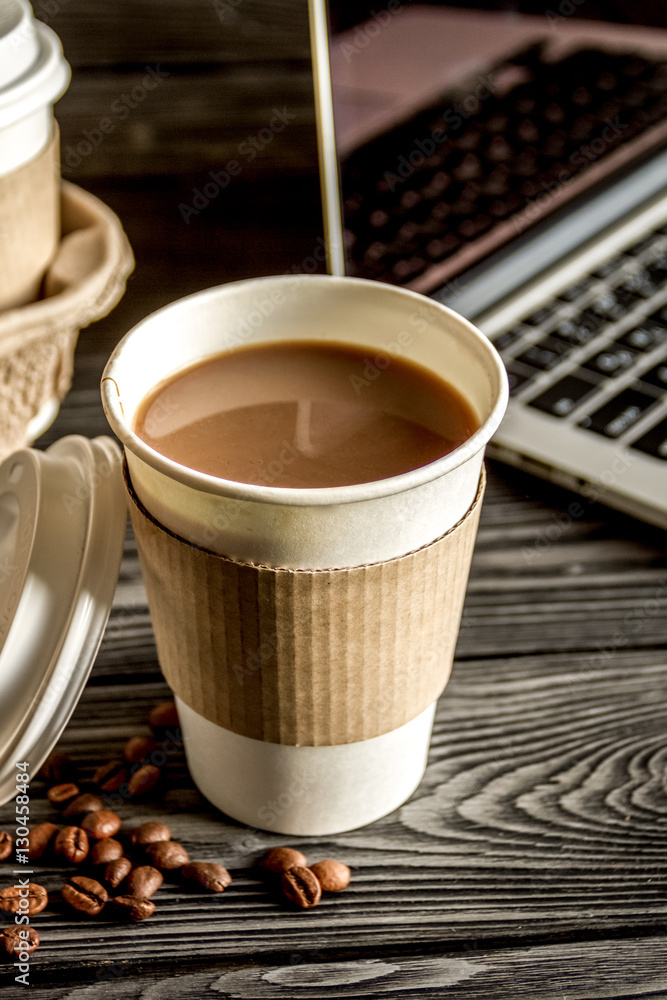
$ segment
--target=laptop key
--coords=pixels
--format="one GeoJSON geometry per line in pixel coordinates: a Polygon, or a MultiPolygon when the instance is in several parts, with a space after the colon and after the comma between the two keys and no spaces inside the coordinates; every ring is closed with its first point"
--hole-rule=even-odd
{"type": "Polygon", "coordinates": [[[523,319],[523,322],[533,325],[540,325],[550,318],[554,311],[554,307],[549,306],[538,309],[528,316],[523,319]]]}
{"type": "Polygon", "coordinates": [[[506,364],[506,369],[508,377],[510,396],[514,396],[521,389],[527,386],[537,372],[535,369],[531,369],[527,366],[516,366],[511,363],[506,364]]]}
{"type": "Polygon", "coordinates": [[[591,306],[591,310],[600,317],[610,322],[614,322],[622,318],[627,313],[627,308],[623,303],[618,300],[613,292],[609,291],[601,295],[591,306]]]}
{"type": "Polygon", "coordinates": [[[604,350],[594,355],[583,364],[586,369],[606,376],[618,376],[632,366],[637,356],[636,352],[623,345],[613,344],[604,350]]]}
{"type": "Polygon", "coordinates": [[[555,367],[569,352],[573,347],[561,341],[546,337],[541,341],[532,345],[515,359],[521,362],[532,366],[542,371],[548,371],[555,367]]]}
{"type": "Polygon", "coordinates": [[[523,336],[526,331],[524,327],[517,327],[504,331],[492,341],[493,344],[497,351],[501,352],[505,350],[523,336]]]}
{"type": "Polygon", "coordinates": [[[558,298],[566,302],[571,302],[587,291],[591,287],[594,282],[594,279],[587,277],[566,288],[559,293],[558,298]]]}
{"type": "Polygon", "coordinates": [[[663,460],[667,460],[667,419],[664,419],[657,424],[629,446],[663,460]]]}
{"type": "Polygon", "coordinates": [[[641,381],[648,384],[663,390],[667,392],[667,362],[662,362],[647,372],[639,376],[641,381]]]}
{"type": "Polygon", "coordinates": [[[605,320],[586,310],[578,316],[563,320],[550,332],[550,336],[563,341],[575,347],[584,345],[590,342],[605,325],[605,320]]]}
{"type": "Polygon", "coordinates": [[[629,259],[627,256],[619,255],[605,262],[594,273],[595,278],[605,279],[620,267],[623,263],[629,259]]]}
{"type": "Polygon", "coordinates": [[[648,321],[628,332],[618,341],[637,351],[646,352],[650,351],[655,347],[667,340],[667,329],[659,324],[648,321]]]}
{"type": "Polygon", "coordinates": [[[583,418],[579,423],[580,427],[591,430],[610,438],[618,438],[637,422],[641,416],[658,402],[656,397],[632,388],[626,388],[593,413],[583,418]]]}
{"type": "Polygon", "coordinates": [[[574,375],[567,375],[528,403],[531,406],[557,417],[564,417],[574,410],[584,399],[597,389],[597,385],[574,375]]]}

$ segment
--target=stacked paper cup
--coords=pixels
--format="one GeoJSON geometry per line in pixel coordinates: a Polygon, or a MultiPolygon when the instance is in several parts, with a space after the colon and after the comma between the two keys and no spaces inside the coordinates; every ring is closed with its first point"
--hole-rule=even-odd
{"type": "Polygon", "coordinates": [[[67,87],[70,71],[57,36],[46,26],[34,20],[28,0],[0,0],[0,310],[20,306],[37,298],[44,273],[55,252],[60,235],[58,134],[53,117],[53,105],[67,87]]]}

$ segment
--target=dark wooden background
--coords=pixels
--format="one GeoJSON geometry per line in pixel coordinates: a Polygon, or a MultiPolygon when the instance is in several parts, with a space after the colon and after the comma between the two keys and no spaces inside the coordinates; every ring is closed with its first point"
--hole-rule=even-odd
{"type": "MultiPolygon", "coordinates": [[[[235,883],[221,896],[207,896],[170,881],[156,894],[156,916],[138,926],[75,919],[58,904],[57,890],[70,870],[43,869],[38,878],[53,894],[51,905],[33,920],[44,942],[33,958],[30,991],[14,983],[12,966],[0,963],[1,997],[43,1000],[173,1000],[184,998],[448,997],[557,1000],[667,997],[667,547],[665,534],[586,502],[582,518],[562,523],[572,496],[497,465],[492,466],[453,676],[439,707],[426,779],[407,805],[367,829],[298,844],[313,859],[335,856],[354,868],[350,889],[310,912],[291,912],[268,894],[253,873],[253,862],[267,846],[291,842],[226,820],[196,792],[178,753],[167,763],[168,791],[156,804],[122,806],[124,826],[163,816],[194,859],[223,861],[232,871],[235,883]]],[[[72,86],[58,107],[64,149],[75,147],[154,66],[170,73],[66,176],[104,198],[122,217],[138,262],[124,300],[110,317],[81,333],[74,385],[43,445],[66,433],[107,433],[97,388],[104,363],[116,340],[149,311],[189,292],[228,280],[298,268],[313,251],[319,221],[303,2],[246,0],[227,6],[223,20],[210,0],[51,0],[37,0],[37,8],[61,36],[74,71],[72,86]],[[185,223],[177,206],[192,200],[192,191],[238,153],[238,144],[267,125],[274,106],[288,107],[297,117],[200,215],[185,223]]],[[[111,619],[90,682],[61,742],[88,777],[96,764],[117,754],[129,736],[144,732],[148,709],[168,694],[159,669],[130,529],[111,619]]],[[[33,786],[32,823],[54,817],[38,782],[33,786]]],[[[0,828],[12,828],[12,806],[0,809],[0,828]]],[[[9,867],[0,865],[2,885],[11,882],[9,867]]]]}

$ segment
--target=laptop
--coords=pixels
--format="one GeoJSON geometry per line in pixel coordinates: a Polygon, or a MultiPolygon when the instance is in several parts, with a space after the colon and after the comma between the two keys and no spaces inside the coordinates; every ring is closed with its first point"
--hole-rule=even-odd
{"type": "Polygon", "coordinates": [[[495,343],[506,365],[512,393],[507,415],[489,448],[489,455],[580,493],[588,503],[601,502],[656,525],[667,528],[667,30],[658,27],[594,22],[552,11],[540,16],[390,3],[330,37],[329,53],[340,188],[342,258],[345,273],[398,284],[431,296],[471,319],[495,343]]]}

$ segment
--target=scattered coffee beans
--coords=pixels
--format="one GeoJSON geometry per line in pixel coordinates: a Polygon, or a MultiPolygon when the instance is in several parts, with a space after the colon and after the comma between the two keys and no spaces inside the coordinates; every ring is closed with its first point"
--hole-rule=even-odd
{"type": "Polygon", "coordinates": [[[55,785],[48,790],[47,797],[50,802],[58,808],[63,808],[80,795],[80,789],[75,783],[64,783],[55,785]]]}
{"type": "Polygon", "coordinates": [[[45,822],[29,829],[28,840],[28,856],[30,861],[36,861],[41,859],[47,849],[52,845],[59,828],[54,824],[49,822],[45,822]]]}
{"type": "Polygon", "coordinates": [[[127,879],[127,890],[129,895],[144,899],[148,899],[162,885],[164,878],[161,872],[155,867],[144,865],[133,869],[127,879]]]}
{"type": "Polygon", "coordinates": [[[135,799],[142,798],[148,795],[155,787],[161,776],[160,768],[150,764],[145,764],[137,769],[130,777],[128,783],[128,791],[131,797],[135,799]]]}
{"type": "Polygon", "coordinates": [[[73,876],[64,885],[61,891],[62,897],[69,906],[78,911],[90,916],[94,916],[100,913],[108,900],[108,894],[105,888],[96,880],[83,876],[73,876]]]}
{"type": "Polygon", "coordinates": [[[64,828],[57,834],[54,844],[54,848],[56,855],[64,858],[71,863],[78,864],[85,860],[89,853],[89,843],[88,836],[85,830],[75,826],[69,826],[64,828]]]}
{"type": "Polygon", "coordinates": [[[76,765],[66,753],[53,752],[46,760],[38,772],[38,778],[42,779],[50,784],[57,784],[74,778],[76,773],[76,765]]]}
{"type": "Polygon", "coordinates": [[[116,911],[117,915],[125,919],[135,922],[146,919],[152,915],[155,909],[155,905],[151,900],[145,899],[130,895],[124,895],[112,898],[111,903],[116,911]]]}
{"type": "Polygon", "coordinates": [[[142,824],[138,827],[130,831],[129,835],[130,843],[135,846],[140,846],[162,841],[167,841],[171,840],[171,833],[169,828],[166,824],[155,821],[149,821],[142,824]]]}
{"type": "Polygon", "coordinates": [[[188,864],[189,858],[187,851],[179,843],[170,840],[150,844],[146,846],[146,853],[151,860],[154,866],[163,870],[174,870],[180,868],[184,865],[188,864]]]}
{"type": "Polygon", "coordinates": [[[4,861],[11,854],[13,846],[13,838],[7,831],[0,831],[0,861],[4,861]]]}
{"type": "Polygon", "coordinates": [[[128,780],[128,772],[123,760],[111,760],[107,763],[97,768],[94,775],[93,782],[104,792],[110,793],[118,790],[128,780]]]}
{"type": "Polygon", "coordinates": [[[92,793],[83,793],[72,800],[67,806],[63,814],[67,818],[81,817],[91,812],[101,811],[104,807],[104,803],[101,797],[92,793]]]}
{"type": "Polygon", "coordinates": [[[0,892],[0,908],[9,913],[15,914],[20,911],[29,913],[31,915],[41,912],[48,904],[48,894],[42,885],[29,882],[27,896],[24,890],[11,885],[0,892]]]}
{"type": "Polygon", "coordinates": [[[165,729],[179,727],[180,724],[175,703],[171,701],[162,703],[154,707],[150,712],[148,721],[151,728],[155,731],[159,732],[165,729]]]}
{"type": "Polygon", "coordinates": [[[112,861],[117,860],[123,857],[124,851],[122,844],[118,840],[109,837],[98,840],[93,846],[90,855],[90,861],[94,864],[107,864],[112,861]]]}
{"type": "Polygon", "coordinates": [[[102,810],[90,813],[85,816],[81,823],[81,828],[87,832],[90,837],[97,840],[113,837],[120,830],[121,824],[121,819],[116,813],[109,810],[102,810]]]}
{"type": "Polygon", "coordinates": [[[286,847],[277,847],[267,851],[258,862],[258,866],[262,869],[272,874],[279,875],[284,871],[292,867],[307,867],[307,862],[306,858],[300,851],[286,847]]]}
{"type": "Polygon", "coordinates": [[[196,882],[205,889],[215,892],[222,892],[232,881],[228,871],[220,864],[208,862],[193,862],[182,866],[181,875],[187,880],[196,882]]]}
{"type": "Polygon", "coordinates": [[[3,928],[0,932],[0,944],[9,955],[14,957],[18,957],[21,962],[21,954],[29,954],[35,951],[39,945],[40,941],[39,935],[35,929],[29,925],[20,926],[15,925],[3,928]]]}
{"type": "Polygon", "coordinates": [[[284,895],[289,902],[303,909],[315,907],[320,900],[322,891],[318,878],[308,867],[294,866],[283,872],[281,876],[281,886],[284,895]]]}
{"type": "Polygon", "coordinates": [[[126,857],[121,857],[112,861],[107,864],[104,872],[104,881],[108,884],[110,888],[117,888],[124,879],[128,876],[132,869],[132,862],[126,857]]]}
{"type": "Polygon", "coordinates": [[[125,760],[129,763],[141,763],[149,758],[153,753],[159,749],[159,745],[155,739],[148,737],[137,736],[129,739],[125,745],[123,752],[125,760]]]}
{"type": "Polygon", "coordinates": [[[323,891],[330,892],[336,892],[344,890],[348,885],[350,881],[351,873],[349,867],[340,862],[333,860],[325,860],[317,863],[310,866],[310,870],[315,874],[319,881],[323,891]]]}

